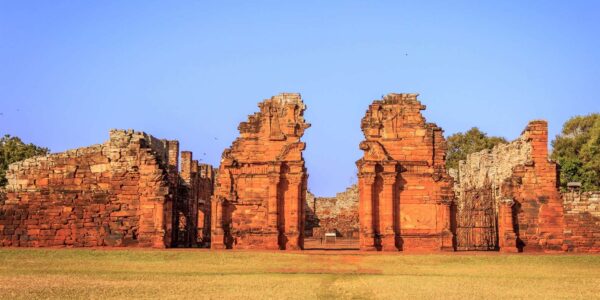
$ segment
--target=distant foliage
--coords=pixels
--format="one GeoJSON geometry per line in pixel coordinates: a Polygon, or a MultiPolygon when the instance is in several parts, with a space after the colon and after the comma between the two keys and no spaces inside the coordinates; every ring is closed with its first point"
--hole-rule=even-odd
{"type": "Polygon", "coordinates": [[[447,138],[447,143],[448,147],[446,159],[446,166],[448,169],[453,168],[458,168],[458,162],[461,160],[465,160],[468,154],[474,153],[486,149],[490,149],[501,143],[507,143],[506,139],[502,137],[498,137],[494,136],[488,137],[486,133],[480,131],[476,126],[464,133],[456,133],[447,138]]]}
{"type": "Polygon", "coordinates": [[[0,186],[6,185],[7,181],[5,176],[9,164],[35,156],[48,154],[50,149],[37,146],[33,144],[25,144],[19,137],[11,137],[10,135],[6,135],[0,139],[0,186]]]}
{"type": "Polygon", "coordinates": [[[562,132],[552,141],[553,151],[551,155],[552,159],[558,162],[561,168],[560,177],[560,181],[561,187],[566,188],[568,182],[581,182],[583,191],[600,190],[600,114],[595,113],[584,116],[576,116],[568,120],[563,126],[562,132]]]}

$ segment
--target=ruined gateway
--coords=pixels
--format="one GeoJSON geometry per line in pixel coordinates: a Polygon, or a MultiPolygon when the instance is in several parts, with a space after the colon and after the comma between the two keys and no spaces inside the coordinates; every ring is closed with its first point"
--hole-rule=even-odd
{"type": "Polygon", "coordinates": [[[560,193],[557,187],[558,168],[548,157],[547,122],[534,120],[528,124],[520,137],[511,143],[470,155],[454,170],[445,170],[446,147],[442,129],[433,123],[427,123],[421,113],[425,108],[414,94],[390,94],[372,102],[360,124],[365,137],[358,147],[365,153],[357,162],[358,184],[332,198],[317,198],[307,192],[307,172],[302,155],[305,145],[301,140],[305,130],[311,126],[302,117],[306,107],[299,94],[283,93],[260,102],[258,111],[238,126],[240,135],[223,154],[218,170],[193,160],[191,152],[179,152],[179,142],[157,139],[143,132],[111,130],[109,141],[102,144],[29,159],[10,165],[7,173],[8,185],[0,191],[0,246],[27,247],[63,246],[70,247],[122,246],[129,247],[210,247],[214,249],[268,249],[291,250],[303,249],[305,236],[317,237],[334,230],[340,237],[356,240],[357,249],[371,251],[441,251],[564,252],[600,252],[600,192],[576,192],[560,193]]]}

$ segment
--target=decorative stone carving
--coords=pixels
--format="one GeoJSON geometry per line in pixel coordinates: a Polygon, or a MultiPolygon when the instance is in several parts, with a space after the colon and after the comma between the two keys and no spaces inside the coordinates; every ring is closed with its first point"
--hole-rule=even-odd
{"type": "Polygon", "coordinates": [[[359,183],[360,247],[364,250],[395,251],[399,250],[418,251],[453,250],[453,235],[450,229],[450,206],[453,196],[451,188],[452,182],[445,169],[445,154],[446,148],[442,130],[434,124],[426,123],[420,111],[426,108],[417,99],[417,94],[389,94],[381,100],[373,101],[361,122],[361,126],[366,140],[360,143],[360,149],[364,151],[364,157],[357,162],[359,183]]]}
{"type": "Polygon", "coordinates": [[[305,131],[310,125],[304,121],[303,113],[306,107],[298,94],[284,93],[263,101],[259,105],[260,111],[248,117],[248,121],[241,123],[239,127],[240,137],[235,140],[230,148],[224,150],[215,189],[213,205],[218,211],[213,223],[212,248],[217,249],[227,248],[248,249],[301,249],[303,245],[303,225],[307,175],[302,155],[305,145],[300,139],[305,131]]]}

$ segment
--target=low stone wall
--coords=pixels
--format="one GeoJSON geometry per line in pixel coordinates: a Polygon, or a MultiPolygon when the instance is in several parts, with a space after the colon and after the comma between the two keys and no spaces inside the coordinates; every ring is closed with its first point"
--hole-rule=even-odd
{"type": "Polygon", "coordinates": [[[563,199],[565,223],[565,228],[564,232],[565,238],[565,243],[568,247],[568,251],[579,252],[591,252],[600,253],[600,191],[594,191],[581,193],[577,192],[569,192],[563,193],[563,199]]]}
{"type": "MultiPolygon", "coordinates": [[[[183,212],[188,220],[184,226],[186,231],[197,227],[197,217],[181,207],[198,207],[197,199],[182,192],[190,188],[199,193],[199,188],[183,185],[178,173],[178,142],[157,139],[147,134],[130,130],[111,130],[109,139],[106,143],[28,159],[10,165],[7,173],[8,185],[0,191],[0,246],[71,246],[75,247],[108,246],[168,247],[178,245],[179,214],[183,212]]],[[[195,235],[185,245],[193,245],[195,235]]]]}

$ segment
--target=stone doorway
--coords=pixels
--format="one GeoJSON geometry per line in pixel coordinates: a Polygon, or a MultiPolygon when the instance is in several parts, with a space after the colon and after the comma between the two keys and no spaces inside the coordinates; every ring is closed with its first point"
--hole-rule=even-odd
{"type": "Polygon", "coordinates": [[[318,197],[309,192],[307,192],[304,208],[305,212],[305,231],[304,250],[359,250],[359,244],[358,195],[358,188],[355,183],[343,192],[337,193],[335,197],[318,197]]]}
{"type": "Polygon", "coordinates": [[[462,251],[486,251],[498,249],[498,235],[496,205],[495,205],[491,187],[480,189],[476,189],[465,191],[464,200],[458,207],[457,216],[457,250],[462,251]]]}

